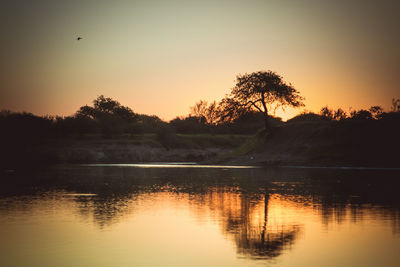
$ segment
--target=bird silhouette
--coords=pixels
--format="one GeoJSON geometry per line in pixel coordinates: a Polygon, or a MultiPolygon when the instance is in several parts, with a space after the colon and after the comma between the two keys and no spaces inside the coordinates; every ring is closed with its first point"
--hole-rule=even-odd
{"type": "Polygon", "coordinates": [[[82,37],[77,37],[76,40],[78,41],[82,39],[82,37]]]}

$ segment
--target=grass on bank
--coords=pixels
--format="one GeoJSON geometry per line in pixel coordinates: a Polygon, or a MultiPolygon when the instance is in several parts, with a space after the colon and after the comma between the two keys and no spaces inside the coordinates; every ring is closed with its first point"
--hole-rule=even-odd
{"type": "Polygon", "coordinates": [[[148,134],[126,135],[121,135],[105,138],[100,135],[83,135],[65,138],[54,138],[43,140],[42,144],[51,144],[55,146],[68,146],[73,144],[90,145],[118,144],[135,145],[145,145],[151,147],[165,147],[169,149],[181,148],[186,149],[220,148],[231,149],[238,147],[248,140],[252,135],[221,134],[167,134],[158,134],[150,133],[148,134]]]}
{"type": "Polygon", "coordinates": [[[265,136],[264,131],[260,131],[256,134],[252,135],[248,135],[246,140],[241,144],[231,151],[231,152],[219,155],[216,159],[217,162],[224,162],[237,157],[245,155],[249,153],[259,147],[263,144],[265,140],[265,136]]]}

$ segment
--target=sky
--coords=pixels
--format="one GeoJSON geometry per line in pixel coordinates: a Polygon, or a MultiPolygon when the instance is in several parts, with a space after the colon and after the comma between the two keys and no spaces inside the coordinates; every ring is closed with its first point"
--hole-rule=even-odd
{"type": "MultiPolygon", "coordinates": [[[[296,88],[305,99],[305,110],[316,112],[326,105],[332,108],[341,107],[346,111],[380,105],[389,110],[392,98],[400,98],[400,36],[398,32],[400,24],[400,1],[344,1],[304,0],[190,1],[167,0],[155,1],[111,1],[3,0],[0,12],[0,109],[31,112],[38,115],[72,115],[81,106],[91,103],[93,99],[102,94],[112,98],[140,113],[156,115],[165,120],[190,113],[189,107],[199,100],[218,101],[228,94],[235,83],[235,75],[264,70],[275,71],[296,88]],[[84,38],[77,42],[77,36],[84,38]]],[[[276,115],[287,119],[304,110],[287,109],[285,113],[279,110],[276,115]]]]}

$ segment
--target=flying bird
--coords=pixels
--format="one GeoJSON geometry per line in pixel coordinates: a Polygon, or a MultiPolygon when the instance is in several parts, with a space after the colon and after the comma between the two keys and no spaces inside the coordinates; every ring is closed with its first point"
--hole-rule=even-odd
{"type": "Polygon", "coordinates": [[[77,37],[76,40],[78,41],[82,39],[82,37],[77,37]]]}

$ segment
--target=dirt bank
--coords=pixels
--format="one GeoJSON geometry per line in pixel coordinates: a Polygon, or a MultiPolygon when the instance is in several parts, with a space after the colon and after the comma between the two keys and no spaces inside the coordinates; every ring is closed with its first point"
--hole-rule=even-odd
{"type": "Polygon", "coordinates": [[[7,148],[0,151],[1,161],[0,165],[7,166],[31,165],[40,164],[81,163],[126,163],[149,162],[200,162],[214,158],[218,155],[228,153],[244,142],[249,137],[244,135],[175,135],[172,140],[165,144],[157,139],[156,135],[138,135],[134,136],[113,138],[106,138],[89,136],[77,138],[59,138],[36,140],[33,142],[12,142],[6,143],[3,147],[7,148]]]}
{"type": "Polygon", "coordinates": [[[328,166],[353,166],[400,167],[400,161],[399,152],[400,150],[399,125],[391,122],[377,121],[345,121],[341,122],[323,121],[317,122],[306,122],[288,123],[275,129],[268,134],[258,136],[258,142],[253,142],[253,149],[246,153],[228,158],[223,162],[230,164],[235,164],[278,165],[328,166]]]}

